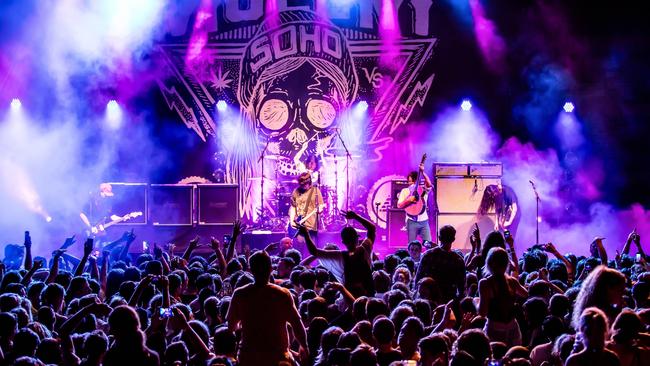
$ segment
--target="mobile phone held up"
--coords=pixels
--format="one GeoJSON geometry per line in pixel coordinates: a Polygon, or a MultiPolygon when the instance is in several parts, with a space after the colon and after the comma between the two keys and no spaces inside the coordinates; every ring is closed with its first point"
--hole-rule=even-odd
{"type": "Polygon", "coordinates": [[[160,317],[163,318],[171,318],[173,315],[172,309],[171,308],[167,308],[161,307],[160,310],[160,317]]]}
{"type": "Polygon", "coordinates": [[[511,234],[509,230],[505,230],[504,233],[504,237],[507,238],[505,239],[510,238],[511,234]]]}

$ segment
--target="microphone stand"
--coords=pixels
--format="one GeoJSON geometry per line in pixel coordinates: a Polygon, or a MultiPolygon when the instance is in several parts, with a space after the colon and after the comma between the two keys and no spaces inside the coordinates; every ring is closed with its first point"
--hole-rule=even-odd
{"type": "Polygon", "coordinates": [[[536,244],[539,244],[539,208],[540,198],[535,186],[534,181],[530,180],[531,185],[536,198],[536,215],[535,219],[536,223],[536,244]]]}
{"type": "Polygon", "coordinates": [[[349,163],[352,159],[351,155],[348,149],[347,148],[345,143],[340,134],[340,132],[337,128],[336,132],[339,139],[346,153],[346,211],[349,211],[349,163]]]}
{"type": "Polygon", "coordinates": [[[270,141],[270,135],[267,139],[265,146],[261,153],[261,154],[258,159],[258,162],[261,162],[261,185],[260,200],[261,198],[260,205],[260,211],[259,217],[260,221],[261,219],[264,215],[264,178],[265,174],[264,169],[264,161],[265,153],[269,145],[270,141]]]}

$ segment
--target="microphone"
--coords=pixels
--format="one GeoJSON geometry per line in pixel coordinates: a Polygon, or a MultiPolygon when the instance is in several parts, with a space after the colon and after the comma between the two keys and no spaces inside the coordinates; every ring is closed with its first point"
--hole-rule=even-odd
{"type": "Polygon", "coordinates": [[[472,193],[473,195],[477,193],[478,189],[477,181],[475,178],[474,184],[474,188],[473,186],[472,193]]]}
{"type": "Polygon", "coordinates": [[[529,180],[529,183],[533,186],[531,187],[535,188],[535,182],[534,184],[533,180],[529,180]]]}

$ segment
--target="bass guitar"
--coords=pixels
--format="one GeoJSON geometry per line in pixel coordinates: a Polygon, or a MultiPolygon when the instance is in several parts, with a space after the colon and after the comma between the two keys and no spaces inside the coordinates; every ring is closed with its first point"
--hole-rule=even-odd
{"type": "Polygon", "coordinates": [[[304,216],[296,216],[295,220],[293,221],[297,224],[295,229],[290,222],[287,228],[287,236],[293,238],[297,236],[298,232],[298,227],[304,225],[305,222],[312,216],[318,212],[318,206],[311,211],[311,212],[304,216]]]}
{"type": "MultiPolygon", "coordinates": [[[[416,180],[410,189],[409,198],[410,201],[411,197],[415,198],[415,200],[409,203],[404,209],[407,215],[412,216],[417,216],[423,213],[425,209],[424,192],[424,187],[420,185],[422,178],[422,171],[418,170],[418,175],[416,180]]],[[[424,164],[427,157],[426,152],[422,157],[420,165],[424,164]]]]}
{"type": "Polygon", "coordinates": [[[80,215],[82,219],[89,227],[86,233],[88,236],[95,235],[99,234],[103,232],[109,227],[122,222],[127,221],[133,218],[138,217],[143,215],[143,213],[138,211],[139,212],[132,212],[120,217],[118,217],[113,220],[109,222],[104,224],[100,224],[93,226],[88,225],[88,220],[86,216],[82,213],[80,215]]]}

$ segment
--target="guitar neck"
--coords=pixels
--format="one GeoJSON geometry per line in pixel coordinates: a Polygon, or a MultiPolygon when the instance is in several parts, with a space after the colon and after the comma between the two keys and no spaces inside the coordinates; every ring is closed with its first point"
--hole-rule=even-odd
{"type": "Polygon", "coordinates": [[[312,216],[318,211],[318,208],[313,209],[310,213],[305,216],[300,220],[300,224],[302,224],[312,216]]]}
{"type": "Polygon", "coordinates": [[[107,228],[118,223],[125,221],[124,217],[123,219],[122,217],[121,219],[113,221],[110,222],[102,226],[105,228],[107,228]]]}

